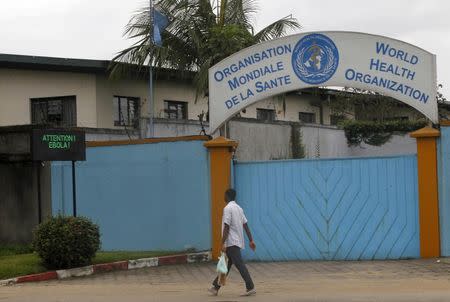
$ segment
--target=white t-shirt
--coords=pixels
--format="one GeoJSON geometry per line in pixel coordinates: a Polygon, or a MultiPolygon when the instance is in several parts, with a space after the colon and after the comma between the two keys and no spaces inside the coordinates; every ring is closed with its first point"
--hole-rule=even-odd
{"type": "Polygon", "coordinates": [[[244,249],[245,244],[243,232],[243,224],[247,223],[247,220],[245,216],[242,208],[234,201],[230,201],[225,207],[223,212],[222,227],[222,233],[223,235],[224,224],[229,225],[229,234],[227,239],[225,243],[226,247],[234,246],[238,246],[242,249],[244,249]]]}

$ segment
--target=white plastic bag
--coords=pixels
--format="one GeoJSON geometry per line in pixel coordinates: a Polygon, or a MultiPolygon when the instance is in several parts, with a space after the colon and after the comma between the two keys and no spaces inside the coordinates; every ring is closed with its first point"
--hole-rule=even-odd
{"type": "Polygon", "coordinates": [[[228,273],[227,262],[226,256],[223,252],[219,258],[219,259],[216,270],[217,270],[218,273],[222,274],[226,274],[228,273]]]}
{"type": "Polygon", "coordinates": [[[217,270],[218,274],[218,283],[220,286],[224,286],[226,284],[226,280],[228,271],[227,264],[227,258],[225,254],[223,252],[219,258],[219,259],[216,270],[217,270]]]}

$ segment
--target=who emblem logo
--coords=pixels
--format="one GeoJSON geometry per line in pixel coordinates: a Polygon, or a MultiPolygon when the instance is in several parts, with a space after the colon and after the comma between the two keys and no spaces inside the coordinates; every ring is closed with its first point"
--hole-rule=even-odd
{"type": "Polygon", "coordinates": [[[332,77],[337,69],[339,62],[339,55],[337,47],[331,39],[322,34],[310,34],[303,37],[295,46],[292,56],[292,66],[299,79],[306,83],[314,85],[320,84],[326,82],[332,77]]]}

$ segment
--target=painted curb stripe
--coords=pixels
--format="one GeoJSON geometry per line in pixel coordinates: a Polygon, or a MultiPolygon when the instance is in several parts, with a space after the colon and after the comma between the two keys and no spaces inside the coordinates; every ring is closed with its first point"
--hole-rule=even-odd
{"type": "Polygon", "coordinates": [[[175,256],[169,256],[159,257],[159,266],[164,265],[182,264],[186,264],[188,256],[186,255],[177,255],[175,256]]]}
{"type": "Polygon", "coordinates": [[[207,262],[211,260],[212,256],[210,252],[206,252],[208,253],[200,253],[188,254],[187,257],[187,263],[192,263],[207,262]]]}
{"type": "Polygon", "coordinates": [[[59,278],[55,270],[50,272],[48,272],[37,274],[29,275],[18,277],[16,279],[16,283],[32,282],[43,281],[51,280],[59,278]]]}
{"type": "Polygon", "coordinates": [[[13,285],[17,283],[31,282],[44,281],[58,279],[65,279],[73,277],[89,276],[96,273],[113,271],[118,270],[126,270],[167,265],[207,262],[211,260],[212,256],[211,252],[199,252],[201,253],[196,253],[148,258],[144,258],[133,260],[93,265],[84,267],[53,271],[37,274],[17,277],[4,280],[0,280],[0,286],[4,286],[13,285]]]}
{"type": "Polygon", "coordinates": [[[17,283],[17,278],[10,278],[12,279],[0,280],[0,286],[8,286],[13,285],[17,283]]]}
{"type": "Polygon", "coordinates": [[[104,272],[106,272],[116,270],[128,270],[128,261],[120,261],[118,262],[108,263],[102,264],[98,264],[93,266],[93,273],[104,272]]]}
{"type": "Polygon", "coordinates": [[[134,260],[129,260],[128,265],[128,270],[135,269],[150,267],[155,267],[159,265],[159,261],[158,257],[153,257],[155,258],[145,258],[134,260]]]}
{"type": "Polygon", "coordinates": [[[58,279],[64,279],[72,277],[79,277],[92,275],[94,272],[93,266],[92,265],[84,267],[63,270],[59,270],[57,271],[58,279]]]}

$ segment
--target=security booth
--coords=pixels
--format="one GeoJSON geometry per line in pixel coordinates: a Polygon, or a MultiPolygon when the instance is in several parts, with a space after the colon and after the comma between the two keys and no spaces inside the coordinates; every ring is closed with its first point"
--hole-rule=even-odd
{"type": "MultiPolygon", "coordinates": [[[[32,238],[32,231],[37,224],[47,217],[52,215],[51,185],[51,168],[50,161],[72,161],[72,168],[76,169],[75,162],[85,160],[86,156],[85,137],[84,131],[76,128],[66,129],[48,128],[43,126],[29,125],[0,127],[0,243],[29,243],[32,238]]],[[[73,202],[76,206],[76,186],[75,171],[72,172],[73,202]]],[[[74,207],[74,215],[76,215],[76,207],[74,207]]]]}

